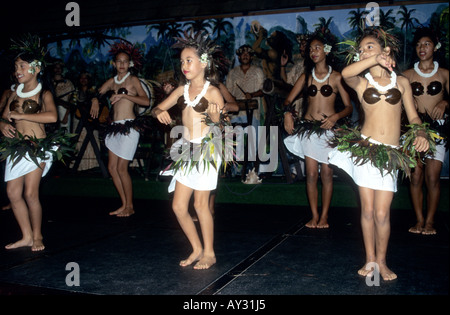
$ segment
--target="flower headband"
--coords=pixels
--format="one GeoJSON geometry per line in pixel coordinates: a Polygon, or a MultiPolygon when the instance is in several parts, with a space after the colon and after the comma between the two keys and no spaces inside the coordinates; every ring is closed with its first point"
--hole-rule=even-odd
{"type": "Polygon", "coordinates": [[[171,46],[172,48],[179,49],[183,49],[187,47],[191,47],[197,50],[197,52],[200,56],[200,63],[208,63],[208,68],[211,64],[211,61],[214,60],[216,69],[221,67],[221,63],[226,62],[226,60],[223,60],[221,50],[219,45],[215,44],[204,31],[200,31],[195,34],[184,31],[184,38],[180,37],[176,37],[177,42],[171,46]]]}
{"type": "Polygon", "coordinates": [[[16,58],[22,55],[27,54],[33,57],[35,59],[29,63],[30,67],[28,70],[28,72],[34,75],[36,73],[36,69],[39,68],[42,74],[43,72],[43,68],[45,64],[45,59],[47,52],[46,48],[41,46],[40,38],[35,35],[27,34],[20,40],[11,40],[13,43],[10,48],[11,51],[18,55],[16,58]]]}
{"type": "Polygon", "coordinates": [[[123,52],[129,55],[130,59],[129,67],[134,67],[138,70],[140,70],[142,66],[143,60],[143,54],[141,50],[136,45],[132,45],[132,44],[126,41],[122,40],[122,41],[116,43],[111,46],[109,52],[114,57],[121,52],[123,52]]]}
{"type": "Polygon", "coordinates": [[[244,53],[249,53],[251,57],[252,56],[256,53],[255,52],[249,45],[244,45],[240,47],[236,51],[236,55],[240,56],[241,55],[244,53]]]}

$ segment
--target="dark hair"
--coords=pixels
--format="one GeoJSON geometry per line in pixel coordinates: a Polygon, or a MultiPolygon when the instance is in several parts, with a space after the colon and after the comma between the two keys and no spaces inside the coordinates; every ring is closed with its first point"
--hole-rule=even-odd
{"type": "Polygon", "coordinates": [[[434,30],[428,27],[419,27],[421,28],[417,28],[414,34],[413,43],[413,45],[416,45],[419,40],[424,37],[428,37],[432,40],[434,45],[436,46],[438,43],[439,42],[437,34],[434,31],[434,30]]]}
{"type": "Polygon", "coordinates": [[[236,51],[236,55],[241,57],[242,53],[247,52],[251,55],[249,56],[254,56],[255,54],[255,52],[251,46],[247,44],[243,44],[245,45],[241,45],[236,51]]]}
{"type": "MultiPolygon", "coordinates": [[[[30,64],[34,61],[39,59],[38,58],[36,55],[35,55],[29,52],[23,52],[19,54],[14,58],[14,62],[16,62],[19,58],[24,61],[30,64]]],[[[42,76],[43,72],[43,64],[42,66],[41,64],[40,71],[37,76],[39,78],[42,76]]]]}
{"type": "Polygon", "coordinates": [[[398,39],[394,36],[390,34],[389,34],[381,28],[375,27],[371,27],[364,29],[363,32],[358,39],[358,43],[360,43],[364,38],[369,37],[373,37],[380,45],[383,49],[387,47],[390,47],[391,51],[391,57],[396,58],[396,56],[399,52],[399,46],[400,44],[398,39]]]}

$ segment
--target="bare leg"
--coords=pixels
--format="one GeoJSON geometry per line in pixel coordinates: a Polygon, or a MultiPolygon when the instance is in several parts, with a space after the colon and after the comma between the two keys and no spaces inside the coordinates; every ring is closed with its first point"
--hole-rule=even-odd
{"type": "Polygon", "coordinates": [[[209,199],[209,207],[211,214],[214,220],[215,212],[215,200],[217,192],[213,193],[211,191],[209,199]]]}
{"type": "Polygon", "coordinates": [[[316,228],[319,220],[318,205],[318,190],[317,186],[318,178],[318,162],[315,160],[305,156],[306,174],[306,187],[308,199],[312,214],[312,218],[309,222],[305,224],[306,227],[311,228],[316,228]]]}
{"type": "Polygon", "coordinates": [[[411,174],[410,183],[410,192],[412,204],[416,215],[417,221],[416,225],[410,228],[409,232],[413,233],[418,234],[422,233],[424,225],[423,206],[423,183],[424,179],[423,170],[423,165],[419,160],[417,165],[411,174]]]}
{"type": "Polygon", "coordinates": [[[386,257],[388,245],[390,234],[390,208],[394,194],[393,192],[387,191],[381,191],[377,190],[375,193],[375,227],[376,231],[375,233],[376,255],[376,263],[378,264],[381,277],[385,280],[393,280],[397,278],[397,275],[388,268],[386,262],[386,257]]]}
{"type": "MultiPolygon", "coordinates": [[[[31,246],[32,251],[39,251],[44,249],[43,238],[41,231],[42,217],[42,208],[39,199],[39,186],[43,170],[39,168],[17,179],[8,182],[7,187],[8,198],[10,199],[14,214],[21,230],[23,235],[22,239],[14,243],[5,246],[6,249],[10,249],[28,246],[31,246]]],[[[42,163],[40,167],[44,168],[44,163],[42,163]]]]}
{"type": "Polygon", "coordinates": [[[180,261],[180,266],[184,267],[190,265],[194,262],[202,258],[203,254],[203,249],[196,227],[192,218],[188,211],[190,199],[192,195],[193,190],[190,188],[176,181],[176,184],[172,206],[173,210],[182,229],[189,241],[192,247],[192,252],[188,258],[184,260],[180,261]]]}
{"type": "Polygon", "coordinates": [[[440,174],[442,166],[442,162],[438,161],[439,160],[426,159],[425,174],[425,181],[427,189],[427,214],[425,224],[423,229],[422,234],[427,235],[433,235],[437,233],[433,225],[434,223],[434,218],[437,208],[439,204],[440,194],[440,174]]]}
{"type": "Polygon", "coordinates": [[[317,226],[319,228],[329,228],[328,219],[328,214],[331,202],[333,191],[333,170],[326,164],[321,164],[321,171],[322,193],[322,211],[320,219],[317,226]]]}
{"type": "Polygon", "coordinates": [[[23,196],[24,176],[7,182],[7,194],[12,206],[12,209],[18,224],[21,230],[23,238],[14,243],[9,244],[4,247],[7,249],[12,249],[26,246],[31,247],[33,244],[33,234],[27,206],[23,196]]]}
{"type": "Polygon", "coordinates": [[[197,263],[194,267],[194,269],[207,269],[216,263],[216,259],[214,250],[213,246],[214,236],[214,225],[213,218],[211,212],[209,208],[210,195],[210,191],[194,191],[194,206],[200,223],[202,235],[204,243],[204,247],[203,256],[197,263]]]}
{"type": "Polygon", "coordinates": [[[132,181],[128,171],[129,161],[121,158],[119,158],[118,163],[118,173],[120,177],[120,181],[122,185],[122,189],[124,193],[125,199],[125,209],[116,215],[119,217],[127,217],[135,213],[133,203],[133,196],[132,181]]]}
{"type": "Polygon", "coordinates": [[[116,215],[124,210],[125,210],[126,204],[126,200],[125,193],[123,189],[123,184],[122,184],[118,169],[119,157],[109,150],[108,153],[108,170],[112,178],[115,187],[120,197],[122,204],[122,206],[116,210],[109,213],[111,215],[116,215]]]}
{"type": "Polygon", "coordinates": [[[362,268],[357,271],[359,275],[366,276],[371,272],[365,268],[368,263],[373,263],[376,261],[375,248],[375,233],[374,210],[374,190],[363,187],[359,187],[359,191],[361,202],[361,223],[363,238],[366,254],[366,263],[362,268]]]}
{"type": "MultiPolygon", "coordinates": [[[[39,188],[43,170],[41,169],[38,169],[26,175],[25,176],[25,188],[24,195],[26,202],[28,206],[29,215],[33,234],[33,240],[32,251],[39,251],[44,249],[43,238],[41,230],[42,222],[42,207],[39,198],[39,188]]],[[[43,169],[43,167],[45,166],[41,165],[43,169]]]]}

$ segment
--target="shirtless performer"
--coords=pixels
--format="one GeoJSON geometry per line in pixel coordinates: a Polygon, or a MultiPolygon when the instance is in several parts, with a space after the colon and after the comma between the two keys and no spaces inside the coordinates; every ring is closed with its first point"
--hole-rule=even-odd
{"type": "MultiPolygon", "coordinates": [[[[134,46],[121,42],[112,46],[110,52],[113,56],[113,66],[117,71],[117,75],[109,79],[103,84],[99,90],[99,95],[104,95],[112,90],[113,94],[110,98],[110,102],[112,107],[112,123],[107,128],[107,134],[105,138],[105,144],[108,149],[108,169],[117,190],[121,199],[122,205],[116,210],[109,213],[111,215],[115,215],[119,217],[127,217],[135,213],[133,203],[132,181],[128,169],[129,164],[133,159],[139,140],[140,134],[133,126],[136,116],[134,110],[134,105],[149,106],[150,102],[137,76],[131,74],[130,70],[138,65],[139,59],[130,60],[132,56],[137,56],[134,46]],[[112,130],[109,134],[108,130],[112,130]]],[[[97,118],[99,114],[99,99],[95,96],[92,100],[91,113],[92,118],[97,118]]]]}
{"type": "MultiPolygon", "coordinates": [[[[57,122],[58,116],[57,111],[51,91],[44,88],[38,79],[43,70],[45,52],[38,47],[39,39],[32,39],[28,42],[24,41],[24,46],[19,48],[19,53],[15,59],[15,76],[19,85],[9,98],[0,122],[0,129],[5,138],[12,139],[23,136],[23,142],[27,147],[30,137],[39,149],[39,140],[47,137],[44,124],[57,122]]],[[[45,248],[41,231],[42,219],[42,208],[39,197],[39,187],[41,178],[47,174],[51,166],[53,159],[51,152],[42,147],[34,156],[35,162],[30,158],[31,152],[19,157],[7,156],[5,171],[5,180],[7,184],[7,193],[13,211],[22,233],[22,240],[6,245],[5,249],[13,249],[21,247],[31,247],[31,251],[40,251],[45,248]]]]}

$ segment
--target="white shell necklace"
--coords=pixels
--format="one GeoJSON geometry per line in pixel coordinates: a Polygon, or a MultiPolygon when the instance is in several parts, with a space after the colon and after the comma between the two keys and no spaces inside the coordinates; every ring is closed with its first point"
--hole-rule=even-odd
{"type": "Polygon", "coordinates": [[[199,103],[201,98],[205,95],[210,84],[210,82],[206,80],[202,90],[195,98],[192,102],[191,100],[190,102],[189,91],[190,82],[185,85],[184,88],[184,95],[185,103],[188,105],[186,106],[194,107],[199,103]]]}
{"type": "Polygon", "coordinates": [[[378,91],[383,92],[387,91],[392,88],[394,88],[396,84],[397,76],[395,72],[393,70],[390,75],[391,75],[390,84],[386,85],[387,86],[382,86],[375,81],[369,71],[365,76],[369,83],[377,89],[378,91]]]}
{"type": "Polygon", "coordinates": [[[431,77],[437,73],[439,65],[437,61],[435,61],[433,62],[434,66],[434,69],[429,73],[423,73],[419,68],[419,62],[416,62],[414,65],[414,69],[417,74],[422,77],[427,78],[431,77]]]}
{"type": "Polygon", "coordinates": [[[24,87],[24,85],[22,82],[17,88],[17,92],[16,90],[17,95],[21,98],[28,98],[33,96],[37,94],[41,91],[42,87],[42,84],[40,83],[32,90],[28,92],[22,92],[24,87]]]}
{"type": "Polygon", "coordinates": [[[130,72],[127,72],[126,76],[125,74],[124,77],[120,80],[118,80],[118,76],[117,74],[114,78],[114,82],[119,85],[123,83],[127,78],[130,74],[130,72]]]}
{"type": "Polygon", "coordinates": [[[330,66],[328,66],[329,70],[326,76],[322,79],[318,79],[315,74],[315,66],[312,70],[312,76],[318,83],[322,83],[326,81],[329,77],[332,72],[332,67],[330,66]]]}

